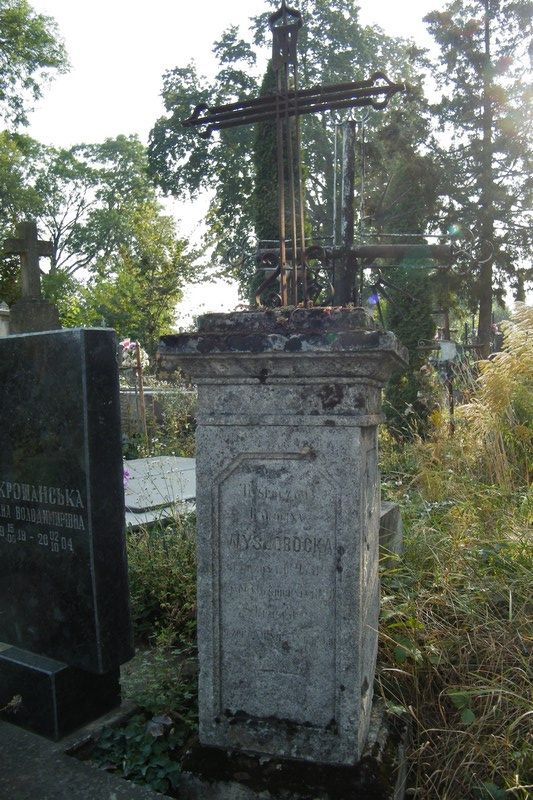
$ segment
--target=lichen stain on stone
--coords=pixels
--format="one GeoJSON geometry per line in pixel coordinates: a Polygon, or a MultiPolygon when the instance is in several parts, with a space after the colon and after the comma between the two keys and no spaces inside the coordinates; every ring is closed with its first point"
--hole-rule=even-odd
{"type": "Polygon", "coordinates": [[[268,344],[263,334],[252,334],[248,335],[243,335],[227,336],[227,346],[230,351],[239,351],[243,350],[247,352],[256,353],[261,353],[268,349],[268,344]]]}
{"type": "Polygon", "coordinates": [[[302,449],[301,451],[301,455],[307,458],[311,461],[315,461],[317,457],[317,453],[313,447],[309,445],[305,445],[302,449]]]}
{"type": "Polygon", "coordinates": [[[319,393],[319,396],[324,410],[330,410],[334,408],[342,402],[344,395],[344,388],[342,384],[336,384],[329,384],[323,385],[319,393]]]}
{"type": "Polygon", "coordinates": [[[288,352],[296,352],[301,351],[302,347],[302,342],[300,337],[296,336],[291,336],[286,343],[284,349],[288,352]]]}
{"type": "Polygon", "coordinates": [[[197,742],[191,741],[185,753],[182,766],[183,773],[195,775],[210,785],[225,784],[229,786],[239,784],[267,797],[305,800],[318,797],[330,800],[393,800],[398,797],[395,786],[399,770],[399,757],[401,745],[406,736],[406,723],[403,719],[387,716],[387,736],[379,736],[374,746],[368,749],[359,762],[352,766],[339,766],[277,758],[273,758],[201,745],[197,742]]]}
{"type": "Polygon", "coordinates": [[[209,339],[205,337],[200,337],[202,338],[198,338],[197,349],[199,353],[206,354],[215,350],[217,343],[213,339],[209,339]]]}
{"type": "Polygon", "coordinates": [[[374,348],[380,345],[381,335],[380,331],[355,330],[355,331],[340,332],[332,346],[332,350],[343,349],[349,349],[353,347],[358,348],[362,347],[369,348],[374,348]]]}

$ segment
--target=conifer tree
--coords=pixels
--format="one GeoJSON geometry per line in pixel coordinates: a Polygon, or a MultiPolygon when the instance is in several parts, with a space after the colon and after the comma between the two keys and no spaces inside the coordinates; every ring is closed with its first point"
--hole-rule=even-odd
{"type": "Polygon", "coordinates": [[[441,11],[434,11],[425,18],[440,49],[440,68],[435,74],[443,93],[441,101],[435,108],[442,130],[448,138],[443,174],[448,175],[448,223],[458,230],[465,229],[474,241],[470,266],[474,279],[472,290],[479,304],[479,337],[481,353],[487,357],[489,350],[493,287],[501,294],[505,280],[510,278],[518,288],[533,275],[523,264],[530,255],[532,242],[530,208],[532,181],[530,167],[532,109],[531,104],[531,71],[527,52],[530,45],[533,4],[528,0],[453,0],[441,11]]]}

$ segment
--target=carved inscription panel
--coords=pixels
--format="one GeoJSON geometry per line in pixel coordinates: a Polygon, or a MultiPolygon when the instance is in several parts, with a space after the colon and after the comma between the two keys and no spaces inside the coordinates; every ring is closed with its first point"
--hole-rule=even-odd
{"type": "Polygon", "coordinates": [[[0,479],[0,554],[3,546],[9,547],[26,548],[37,547],[39,552],[55,555],[74,553],[79,531],[84,535],[88,528],[86,502],[83,496],[84,492],[77,488],[53,487],[44,485],[4,480],[0,479]]]}
{"type": "Polygon", "coordinates": [[[217,494],[218,550],[215,554],[215,580],[219,618],[217,663],[220,713],[244,713],[254,717],[274,717],[321,726],[328,725],[336,716],[336,595],[337,559],[341,556],[336,543],[338,496],[336,488],[314,462],[297,454],[281,454],[270,456],[242,456],[219,482],[217,494]]]}

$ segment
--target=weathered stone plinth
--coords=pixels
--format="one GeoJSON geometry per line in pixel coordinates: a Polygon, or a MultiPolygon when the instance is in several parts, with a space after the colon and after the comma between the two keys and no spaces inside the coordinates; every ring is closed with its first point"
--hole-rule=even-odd
{"type": "Polygon", "coordinates": [[[199,385],[197,449],[199,701],[201,743],[207,745],[329,764],[355,764],[363,752],[371,711],[379,610],[378,549],[380,498],[377,459],[377,425],[381,421],[380,390],[393,370],[404,364],[405,353],[392,334],[378,331],[361,310],[316,308],[208,315],[200,319],[198,334],[162,337],[159,356],[163,369],[181,368],[199,385]]]}
{"type": "Polygon", "coordinates": [[[405,750],[409,732],[407,720],[387,715],[380,702],[376,702],[372,714],[365,748],[357,764],[351,766],[314,764],[240,753],[195,745],[190,747],[183,760],[179,788],[180,800],[311,800],[403,800],[405,794],[406,770],[405,750]]]}
{"type": "Polygon", "coordinates": [[[50,303],[39,298],[22,298],[11,307],[10,314],[10,334],[16,334],[47,331],[60,329],[59,314],[57,307],[50,303]]]}

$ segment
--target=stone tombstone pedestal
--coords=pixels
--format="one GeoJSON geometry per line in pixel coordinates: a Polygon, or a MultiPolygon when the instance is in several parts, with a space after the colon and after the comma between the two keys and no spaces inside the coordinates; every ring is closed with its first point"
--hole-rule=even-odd
{"type": "Polygon", "coordinates": [[[41,285],[41,276],[39,262],[41,257],[52,257],[54,252],[52,242],[38,240],[37,227],[36,222],[28,221],[17,225],[16,237],[5,240],[3,247],[3,255],[20,255],[21,265],[22,298],[12,305],[10,319],[10,334],[16,334],[55,330],[60,328],[59,313],[56,306],[42,298],[41,285]]]}
{"type": "Polygon", "coordinates": [[[10,333],[10,311],[8,305],[4,302],[0,300],[0,338],[7,337],[10,333]]]}
{"type": "Polygon", "coordinates": [[[59,313],[57,307],[53,304],[39,298],[23,298],[12,304],[10,312],[10,333],[16,334],[55,330],[60,329],[59,313]]]}
{"type": "Polygon", "coordinates": [[[0,654],[0,674],[2,698],[7,697],[12,704],[11,713],[6,713],[5,718],[50,739],[56,740],[97,717],[106,713],[120,702],[119,669],[102,674],[94,673],[68,666],[64,663],[11,646],[0,654]]]}
{"type": "Polygon", "coordinates": [[[197,452],[199,701],[200,739],[203,745],[326,764],[354,765],[363,753],[371,713],[379,608],[378,551],[380,480],[377,459],[377,426],[381,422],[380,393],[391,372],[405,364],[405,351],[392,334],[377,330],[363,311],[338,308],[290,309],[207,315],[200,318],[197,335],[164,336],[160,341],[159,358],[162,369],[181,368],[198,385],[197,452]]]}
{"type": "Polygon", "coordinates": [[[12,646],[0,653],[0,709],[9,704],[14,694],[22,696],[22,705],[5,712],[8,719],[32,726],[32,720],[38,719],[37,729],[55,736],[64,733],[75,719],[97,717],[103,705],[119,703],[118,667],[133,655],[124,531],[124,496],[116,344],[113,330],[73,329],[63,331],[10,336],[0,340],[0,641],[12,646]],[[34,683],[42,688],[42,695],[28,688],[34,683]],[[43,718],[40,709],[51,708],[49,718],[43,718]],[[71,706],[80,707],[77,715],[71,706]]]}

